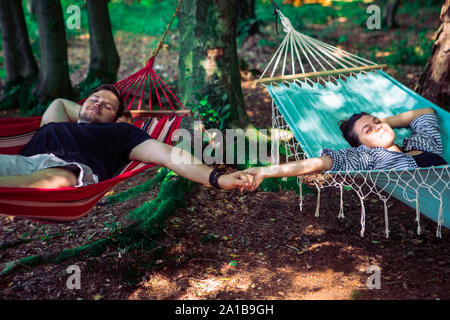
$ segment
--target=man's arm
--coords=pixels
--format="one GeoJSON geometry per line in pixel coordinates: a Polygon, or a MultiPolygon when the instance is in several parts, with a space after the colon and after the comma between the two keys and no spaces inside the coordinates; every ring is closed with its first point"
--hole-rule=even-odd
{"type": "Polygon", "coordinates": [[[79,113],[82,106],[70,100],[62,99],[55,99],[49,106],[43,115],[40,126],[53,122],[77,122],[79,113]]]}
{"type": "Polygon", "coordinates": [[[397,128],[408,127],[413,120],[424,114],[433,114],[435,113],[434,109],[430,108],[421,108],[423,109],[418,109],[405,112],[398,114],[384,119],[382,120],[386,122],[393,128],[397,128]]]}
{"type": "MultiPolygon", "coordinates": [[[[195,158],[192,154],[185,150],[177,147],[173,147],[152,139],[148,139],[132,149],[129,156],[130,160],[134,160],[146,163],[156,163],[157,165],[166,167],[178,174],[188,179],[205,185],[209,185],[209,177],[212,169],[195,158]]],[[[249,187],[253,182],[253,176],[240,172],[220,176],[218,182],[219,186],[226,189],[240,188],[242,190],[249,187]]]]}

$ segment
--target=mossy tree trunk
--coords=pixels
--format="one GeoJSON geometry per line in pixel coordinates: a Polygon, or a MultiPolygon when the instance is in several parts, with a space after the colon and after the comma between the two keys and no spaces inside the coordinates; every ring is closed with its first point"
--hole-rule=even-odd
{"type": "Polygon", "coordinates": [[[87,2],[90,37],[90,65],[88,74],[86,78],[80,86],[81,87],[91,87],[97,83],[115,83],[117,80],[117,74],[120,64],[120,60],[114,40],[108,8],[108,4],[109,0],[88,0],[87,2]]]}
{"type": "Polygon", "coordinates": [[[36,77],[38,73],[38,67],[32,52],[27,31],[23,9],[21,0],[10,0],[6,1],[0,1],[0,21],[2,32],[3,53],[6,73],[6,88],[16,85],[22,82],[26,79],[32,79],[36,77]]]}
{"type": "Polygon", "coordinates": [[[208,96],[208,101],[218,112],[228,104],[230,107],[230,117],[228,122],[229,126],[245,127],[248,123],[248,119],[244,106],[236,44],[236,0],[192,0],[183,2],[178,16],[179,20],[178,26],[180,34],[179,65],[179,84],[181,101],[187,105],[197,105],[203,97],[208,96]]]}
{"type": "Polygon", "coordinates": [[[63,97],[67,97],[72,98],[74,95],[69,76],[68,61],[67,43],[64,20],[60,1],[56,0],[36,0],[35,4],[36,16],[38,23],[40,47],[40,69],[36,91],[37,100],[41,103],[46,103],[56,98],[63,97]]]}
{"type": "Polygon", "coordinates": [[[420,94],[434,103],[450,111],[450,0],[446,0],[442,8],[440,18],[440,24],[436,36],[436,40],[433,46],[431,56],[427,63],[426,68],[419,81],[416,91],[420,94]]]}

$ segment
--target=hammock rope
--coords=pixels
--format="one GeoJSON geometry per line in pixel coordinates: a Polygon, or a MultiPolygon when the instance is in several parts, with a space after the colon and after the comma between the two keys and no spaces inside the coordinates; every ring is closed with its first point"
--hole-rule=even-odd
{"type": "MultiPolygon", "coordinates": [[[[267,65],[258,82],[267,89],[272,98],[272,127],[276,133],[288,131],[293,132],[295,138],[285,141],[286,162],[319,156],[322,148],[339,149],[350,147],[338,129],[338,121],[356,112],[369,111],[376,115],[383,117],[408,110],[427,107],[434,108],[443,121],[442,133],[444,146],[444,158],[450,161],[450,146],[447,145],[450,138],[450,114],[417,94],[379,70],[386,66],[378,64],[300,33],[294,29],[290,21],[276,8],[286,35],[267,65]]],[[[325,173],[323,178],[311,178],[318,191],[315,215],[318,216],[320,211],[320,190],[326,187],[337,187],[340,191],[339,219],[344,217],[344,205],[343,194],[345,189],[352,189],[359,196],[361,208],[361,236],[364,236],[367,211],[364,203],[369,195],[376,195],[382,201],[385,225],[385,236],[389,238],[389,214],[387,201],[394,197],[414,208],[418,235],[422,232],[420,221],[420,212],[437,222],[436,237],[442,237],[441,226],[450,227],[450,171],[448,166],[399,170],[345,171],[325,173]]],[[[272,141],[272,163],[279,164],[279,142],[272,141]]],[[[403,140],[410,131],[406,129],[396,130],[397,139],[403,140]]],[[[303,177],[297,177],[301,192],[303,177]]],[[[300,210],[302,210],[303,197],[300,193],[300,210]]]]}
{"type": "Polygon", "coordinates": [[[280,11],[277,11],[279,16],[286,36],[276,52],[268,63],[259,80],[266,82],[273,82],[280,81],[288,74],[294,77],[299,73],[298,67],[300,67],[301,74],[323,72],[317,77],[321,78],[342,72],[347,69],[347,73],[362,70],[380,69],[386,65],[380,65],[339,48],[333,46],[296,31],[287,17],[280,11]],[[274,78],[278,72],[280,79],[274,78]],[[283,63],[279,66],[282,59],[283,63]],[[266,76],[270,73],[269,77],[266,76]]]}

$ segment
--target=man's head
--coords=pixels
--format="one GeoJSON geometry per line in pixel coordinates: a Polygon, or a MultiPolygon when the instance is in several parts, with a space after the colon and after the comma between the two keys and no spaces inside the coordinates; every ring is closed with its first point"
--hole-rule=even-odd
{"type": "Polygon", "coordinates": [[[395,133],[387,123],[376,117],[363,112],[362,113],[354,114],[351,118],[346,121],[344,121],[340,124],[340,128],[345,138],[352,147],[357,147],[360,145],[365,145],[370,148],[379,147],[388,148],[394,144],[395,133]]]}
{"type": "Polygon", "coordinates": [[[115,122],[123,113],[124,107],[122,98],[118,89],[113,84],[104,84],[93,90],[93,91],[83,104],[79,114],[79,121],[84,122],[115,122]]]}

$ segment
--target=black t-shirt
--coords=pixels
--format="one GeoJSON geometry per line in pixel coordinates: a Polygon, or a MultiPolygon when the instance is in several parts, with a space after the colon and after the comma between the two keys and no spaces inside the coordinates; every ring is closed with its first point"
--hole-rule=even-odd
{"type": "Polygon", "coordinates": [[[134,126],[127,123],[80,123],[56,122],[47,124],[39,129],[27,145],[23,148],[19,154],[25,156],[30,156],[38,154],[52,153],[63,160],[77,162],[84,164],[90,167],[98,177],[100,181],[113,177],[121,167],[129,161],[129,154],[133,148],[151,137],[147,133],[134,126]]]}

